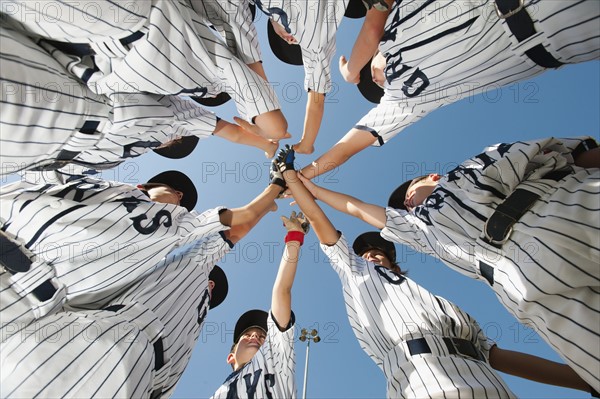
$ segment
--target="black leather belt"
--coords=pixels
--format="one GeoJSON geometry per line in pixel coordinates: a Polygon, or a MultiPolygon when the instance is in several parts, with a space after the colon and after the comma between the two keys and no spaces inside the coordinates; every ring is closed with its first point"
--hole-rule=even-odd
{"type": "MultiPolygon", "coordinates": [[[[164,350],[162,338],[159,337],[154,343],[153,345],[155,357],[155,366],[154,370],[157,371],[163,367],[165,363],[164,360],[164,350]]],[[[116,312],[126,306],[118,303],[117,305],[112,305],[105,308],[102,310],[116,312]]],[[[150,399],[156,399],[161,397],[162,393],[162,389],[159,388],[153,391],[150,396],[150,399]]]]}
{"type": "MultiPolygon", "coordinates": [[[[524,6],[524,0],[495,0],[496,12],[499,18],[505,20],[509,28],[519,43],[536,34],[533,21],[524,6]]],[[[542,44],[538,44],[524,53],[535,63],[545,68],[557,68],[564,65],[548,52],[542,44]]]]}
{"type": "MultiPolygon", "coordinates": [[[[53,46],[64,53],[81,57],[95,55],[95,53],[89,43],[79,43],[63,42],[47,39],[43,39],[43,41],[53,46]]],[[[125,46],[128,45],[136,41],[144,36],[144,32],[138,31],[126,37],[118,40],[125,46]]]]}
{"type": "MultiPolygon", "coordinates": [[[[483,241],[497,248],[501,248],[510,236],[513,226],[534,204],[541,196],[524,189],[516,189],[501,203],[497,206],[493,214],[489,217],[484,226],[483,231],[483,241]]],[[[556,181],[560,180],[572,172],[571,170],[565,170],[563,171],[554,171],[545,175],[542,179],[551,179],[556,181]]]]}
{"type": "MultiPolygon", "coordinates": [[[[31,259],[22,251],[21,247],[5,236],[4,232],[0,232],[0,263],[7,271],[13,275],[19,273],[23,273],[30,270],[32,263],[31,259]]],[[[32,290],[32,293],[39,301],[44,302],[52,298],[57,290],[50,280],[46,280],[32,290]]]]}
{"type": "MultiPolygon", "coordinates": [[[[460,355],[469,357],[478,360],[485,361],[485,357],[481,352],[471,341],[459,338],[443,337],[442,339],[446,346],[450,355],[460,355]]],[[[415,355],[427,353],[434,353],[424,337],[406,341],[410,354],[415,355]]]]}

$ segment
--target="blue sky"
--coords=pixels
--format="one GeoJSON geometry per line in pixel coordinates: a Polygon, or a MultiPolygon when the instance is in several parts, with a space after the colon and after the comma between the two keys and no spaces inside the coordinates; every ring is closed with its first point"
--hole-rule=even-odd
{"type": "MultiPolygon", "coordinates": [[[[540,77],[465,99],[436,111],[403,132],[383,147],[367,149],[337,170],[316,179],[317,183],[383,206],[393,188],[411,176],[431,172],[444,173],[490,144],[552,136],[600,135],[600,63],[592,62],[548,72],[540,77]]],[[[311,345],[307,398],[384,398],[386,390],[384,375],[359,347],[348,322],[339,281],[319,248],[315,235],[310,232],[304,244],[293,292],[293,304],[298,328],[317,328],[322,339],[320,343],[311,345]]],[[[289,200],[279,200],[279,211],[269,214],[220,264],[228,274],[230,285],[229,297],[222,305],[210,312],[190,363],[174,394],[174,398],[207,398],[216,390],[231,370],[225,361],[232,338],[233,328],[238,316],[248,309],[269,307],[271,289],[282,252],[284,232],[279,216],[290,214],[289,200]]],[[[268,182],[268,161],[260,150],[233,144],[219,138],[214,137],[200,142],[194,153],[183,160],[167,160],[152,153],[123,164],[118,168],[104,173],[105,178],[136,184],[166,169],[181,169],[193,179],[199,190],[198,211],[221,205],[236,207],[246,203],[259,193],[268,182]]],[[[488,335],[504,348],[533,354],[557,361],[562,361],[533,331],[519,324],[500,304],[487,286],[451,270],[441,262],[398,246],[399,257],[411,278],[432,292],[457,304],[476,318],[488,335]]],[[[362,98],[355,87],[343,81],[337,69],[337,59],[342,54],[349,55],[361,22],[345,19],[338,33],[337,53],[333,68],[334,90],[327,98],[326,111],[314,154],[298,156],[297,163],[303,166],[327,150],[373,106],[362,98]]],[[[278,95],[293,137],[288,143],[295,143],[301,137],[306,97],[303,87],[303,68],[282,64],[272,56],[265,37],[266,18],[259,14],[256,21],[261,39],[265,69],[278,95]]],[[[590,396],[582,392],[549,386],[502,375],[516,395],[523,398],[585,398],[590,396]]],[[[335,226],[350,239],[371,228],[362,222],[323,206],[335,226]]],[[[306,343],[296,342],[298,397],[302,394],[306,343]]],[[[231,103],[213,110],[220,116],[231,121],[236,111],[231,103]]]]}

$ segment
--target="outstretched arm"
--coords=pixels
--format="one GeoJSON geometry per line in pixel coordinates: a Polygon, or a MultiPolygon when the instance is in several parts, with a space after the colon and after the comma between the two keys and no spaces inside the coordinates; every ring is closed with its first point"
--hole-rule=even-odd
{"type": "Polygon", "coordinates": [[[285,239],[285,247],[273,288],[272,294],[271,311],[280,326],[288,326],[291,316],[291,303],[292,299],[291,292],[295,276],[300,253],[300,248],[303,242],[304,236],[309,227],[307,222],[305,231],[302,224],[306,222],[303,215],[292,212],[290,218],[281,217],[288,234],[285,239]]]}
{"type": "Polygon", "coordinates": [[[308,219],[316,234],[320,242],[327,245],[333,245],[339,240],[339,234],[331,222],[316,202],[314,198],[298,177],[293,165],[294,155],[294,151],[289,148],[286,150],[281,150],[278,159],[279,168],[283,171],[283,177],[297,204],[308,219]]]}
{"type": "Polygon", "coordinates": [[[590,386],[574,372],[572,368],[566,365],[528,354],[502,349],[494,345],[489,352],[489,363],[493,368],[502,372],[546,384],[560,386],[590,392],[590,386]]]}
{"type": "Polygon", "coordinates": [[[220,222],[225,225],[231,227],[230,234],[237,231],[241,232],[244,236],[252,227],[257,224],[260,219],[270,211],[276,209],[275,199],[280,194],[282,187],[272,182],[266,189],[247,205],[239,208],[225,209],[219,214],[220,222]],[[247,230],[244,234],[244,230],[247,230]]]}
{"type": "Polygon", "coordinates": [[[301,171],[304,177],[311,179],[340,166],[353,156],[373,144],[377,140],[371,133],[360,129],[352,128],[348,133],[324,154],[311,164],[304,167],[301,171]]]}
{"type": "Polygon", "coordinates": [[[342,55],[339,62],[339,68],[343,77],[347,82],[357,84],[359,81],[360,70],[370,61],[377,49],[384,31],[385,24],[394,0],[385,0],[389,8],[384,11],[380,11],[375,8],[371,8],[366,14],[365,19],[356,40],[351,53],[349,61],[342,55]]]}
{"type": "Polygon", "coordinates": [[[315,199],[320,200],[339,211],[355,217],[379,229],[384,229],[386,221],[386,215],[385,208],[380,206],[364,202],[352,196],[330,190],[319,186],[303,176],[299,173],[299,178],[315,199]]]}
{"type": "Polygon", "coordinates": [[[321,125],[324,112],[325,100],[325,94],[313,91],[309,91],[307,100],[303,134],[299,143],[294,146],[296,152],[304,154],[312,154],[314,150],[314,143],[318,134],[321,125]]]}

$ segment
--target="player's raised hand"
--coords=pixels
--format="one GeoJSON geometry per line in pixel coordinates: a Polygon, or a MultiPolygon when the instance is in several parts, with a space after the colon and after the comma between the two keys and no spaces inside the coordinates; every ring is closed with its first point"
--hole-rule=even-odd
{"type": "Polygon", "coordinates": [[[284,226],[288,232],[292,231],[296,231],[305,234],[307,234],[310,228],[310,225],[307,220],[302,213],[297,214],[293,210],[290,217],[281,216],[281,220],[283,221],[284,226]]]}
{"type": "Polygon", "coordinates": [[[349,71],[348,66],[348,62],[345,56],[342,55],[339,60],[339,69],[342,76],[346,82],[354,84],[358,84],[360,81],[360,74],[353,74],[349,71]]]}
{"type": "Polygon", "coordinates": [[[279,151],[278,155],[276,159],[277,165],[279,171],[284,172],[290,170],[295,170],[294,164],[295,156],[295,152],[291,145],[285,145],[285,147],[279,151]]]}
{"type": "Polygon", "coordinates": [[[315,199],[318,199],[317,195],[317,191],[320,187],[318,186],[309,179],[305,177],[300,173],[298,173],[298,177],[310,193],[315,199]]]}
{"type": "Polygon", "coordinates": [[[372,8],[374,8],[379,11],[387,11],[389,8],[388,4],[383,0],[362,0],[363,3],[367,10],[369,10],[372,8]]]}
{"type": "Polygon", "coordinates": [[[273,184],[277,185],[281,187],[281,191],[280,195],[285,192],[285,191],[287,187],[285,180],[283,177],[282,172],[279,170],[278,165],[276,159],[273,159],[271,162],[269,174],[270,180],[269,184],[273,184]]]}

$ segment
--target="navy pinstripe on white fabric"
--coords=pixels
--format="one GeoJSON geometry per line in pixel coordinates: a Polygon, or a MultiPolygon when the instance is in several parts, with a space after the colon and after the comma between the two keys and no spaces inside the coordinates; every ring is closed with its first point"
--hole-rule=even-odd
{"type": "Polygon", "coordinates": [[[558,182],[543,177],[550,172],[574,165],[570,153],[583,139],[548,139],[497,145],[466,161],[441,179],[431,196],[412,212],[387,208],[387,221],[381,235],[391,241],[405,244],[441,259],[450,267],[466,275],[489,283],[480,270],[480,261],[492,266],[494,271],[492,288],[500,301],[518,320],[533,327],[591,387],[600,388],[600,336],[597,327],[600,323],[600,229],[597,223],[600,200],[600,170],[574,167],[575,172],[558,182]],[[482,241],[483,226],[501,201],[518,187],[539,194],[540,198],[515,225],[507,243],[498,249],[482,241]]]}
{"type": "Polygon", "coordinates": [[[524,52],[533,46],[540,44],[559,61],[566,64],[582,62],[597,59],[600,55],[600,39],[597,22],[600,15],[598,3],[587,1],[564,2],[531,0],[525,1],[526,9],[532,18],[537,34],[520,45],[504,21],[497,18],[494,0],[481,0],[477,1],[457,0],[440,2],[431,0],[410,0],[395,3],[386,22],[385,32],[378,48],[387,58],[385,93],[381,103],[356,123],[355,128],[371,132],[378,139],[373,145],[380,146],[435,109],[473,95],[536,76],[548,69],[536,65],[524,52]]]}
{"type": "Polygon", "coordinates": [[[349,320],[361,347],[382,370],[387,380],[387,398],[453,397],[510,398],[515,397],[499,376],[487,362],[467,357],[451,355],[442,343],[442,337],[451,337],[469,340],[487,357],[490,344],[475,320],[449,301],[433,295],[406,277],[397,275],[383,267],[370,263],[356,255],[343,236],[332,246],[321,245],[341,281],[349,320]],[[436,353],[411,355],[405,341],[424,337],[436,353]]]}

